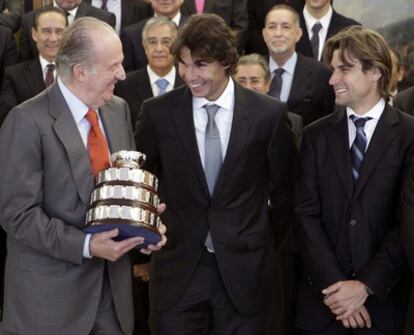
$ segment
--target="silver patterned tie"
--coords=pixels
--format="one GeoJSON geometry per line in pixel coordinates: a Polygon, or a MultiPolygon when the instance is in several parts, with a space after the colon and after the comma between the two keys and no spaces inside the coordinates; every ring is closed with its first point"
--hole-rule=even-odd
{"type": "MultiPolygon", "coordinates": [[[[219,130],[215,121],[215,116],[219,108],[218,105],[213,104],[211,105],[205,105],[204,107],[207,112],[208,120],[205,133],[205,167],[204,169],[210,195],[213,195],[215,185],[222,163],[222,157],[221,144],[219,130]]],[[[212,238],[209,230],[205,243],[205,245],[210,252],[214,252],[214,248],[212,238]]]]}

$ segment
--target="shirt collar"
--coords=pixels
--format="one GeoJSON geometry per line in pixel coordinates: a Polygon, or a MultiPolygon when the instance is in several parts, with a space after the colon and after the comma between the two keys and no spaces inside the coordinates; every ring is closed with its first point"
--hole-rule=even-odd
{"type": "Polygon", "coordinates": [[[39,61],[41,66],[42,72],[44,72],[47,66],[47,65],[51,64],[55,64],[55,62],[50,62],[48,61],[40,55],[39,56],[39,61]]]}
{"type": "MultiPolygon", "coordinates": [[[[292,55],[286,62],[283,66],[281,66],[286,72],[292,75],[293,75],[296,65],[297,61],[297,57],[298,57],[296,52],[295,51],[292,55]]],[[[275,61],[272,57],[269,57],[269,68],[271,72],[271,74],[272,72],[280,67],[275,61]]]]}
{"type": "Polygon", "coordinates": [[[171,86],[174,86],[175,80],[175,70],[176,72],[174,65],[172,68],[165,76],[161,77],[156,74],[151,68],[148,64],[147,66],[147,70],[151,86],[152,85],[154,85],[157,80],[161,78],[166,79],[171,86]]]}
{"type": "Polygon", "coordinates": [[[76,96],[67,88],[59,77],[57,81],[60,89],[67,104],[75,120],[76,124],[78,124],[85,116],[89,109],[90,108],[86,105],[76,96]]]}
{"type": "Polygon", "coordinates": [[[371,119],[378,120],[381,116],[384,110],[385,106],[385,101],[382,97],[375,106],[368,111],[368,112],[361,116],[362,115],[357,114],[349,107],[346,108],[347,115],[348,119],[351,115],[354,115],[359,118],[362,117],[370,117],[371,119]]]}
{"type": "Polygon", "coordinates": [[[225,89],[219,98],[215,101],[210,101],[205,98],[193,97],[193,109],[199,109],[203,107],[204,105],[209,104],[215,104],[222,108],[230,110],[232,109],[232,103],[233,99],[235,90],[235,86],[233,81],[231,77],[229,77],[229,80],[227,85],[225,89]]]}
{"type": "Polygon", "coordinates": [[[311,15],[305,6],[303,10],[303,15],[305,20],[306,26],[308,33],[312,32],[312,28],[316,22],[320,22],[324,30],[327,31],[333,14],[332,6],[329,6],[329,8],[327,12],[324,16],[319,19],[317,19],[311,15]]]}

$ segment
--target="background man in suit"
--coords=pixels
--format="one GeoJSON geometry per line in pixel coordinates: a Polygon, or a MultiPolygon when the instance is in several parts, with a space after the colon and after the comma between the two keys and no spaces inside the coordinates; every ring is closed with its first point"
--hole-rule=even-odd
{"type": "Polygon", "coordinates": [[[302,10],[304,5],[303,0],[248,0],[248,11],[249,25],[247,37],[247,42],[245,50],[246,54],[253,53],[258,53],[262,55],[267,55],[268,51],[267,47],[263,39],[262,30],[264,28],[266,15],[270,11],[273,6],[281,4],[285,4],[291,6],[298,12],[302,10]]]}
{"type": "MultiPolygon", "coordinates": [[[[83,18],[76,21],[65,33],[56,61],[59,77],[56,83],[33,99],[15,108],[7,117],[0,132],[0,153],[2,173],[0,179],[4,186],[0,191],[1,224],[7,233],[8,250],[6,266],[5,291],[4,328],[7,333],[18,334],[58,334],[62,331],[66,334],[131,334],[133,327],[130,261],[127,252],[143,241],[141,237],[135,237],[118,242],[111,240],[119,234],[117,229],[92,235],[83,233],[85,217],[94,183],[94,176],[100,170],[109,166],[109,157],[105,154],[124,149],[135,150],[127,104],[122,99],[112,96],[115,83],[126,76],[122,67],[122,47],[117,35],[108,24],[93,18],[83,18]],[[89,156],[94,149],[100,149],[101,154],[90,161],[89,156]]],[[[165,241],[165,237],[158,246],[151,246],[143,252],[159,248],[165,241]]]]}
{"type": "Polygon", "coordinates": [[[147,20],[143,30],[143,45],[148,62],[147,66],[139,70],[129,73],[126,80],[118,83],[115,90],[115,94],[120,96],[127,101],[131,112],[131,119],[134,130],[137,118],[140,112],[143,101],[151,97],[157,96],[164,93],[172,90],[173,88],[184,84],[182,80],[178,74],[174,65],[175,58],[170,51],[170,47],[177,35],[177,28],[174,22],[167,18],[162,16],[157,16],[147,20]]]}
{"type": "Polygon", "coordinates": [[[406,284],[407,265],[400,236],[397,214],[401,189],[414,152],[414,119],[390,106],[386,102],[389,92],[391,61],[390,52],[383,37],[371,30],[355,26],[344,30],[328,40],[325,46],[324,59],[334,70],[329,82],[335,90],[336,103],[342,107],[335,113],[316,122],[305,129],[302,145],[301,166],[296,189],[297,238],[305,269],[302,276],[298,293],[296,326],[299,334],[401,334],[409,288],[406,284]]]}
{"type": "MultiPolygon", "coordinates": [[[[124,60],[123,64],[125,69],[127,72],[137,70],[147,65],[147,59],[142,42],[142,31],[149,17],[137,23],[125,28],[120,35],[123,46],[124,56],[124,60]]],[[[164,16],[170,19],[179,27],[185,22],[187,17],[181,14],[180,8],[182,4],[182,0],[172,0],[168,1],[160,0],[149,0],[154,12],[154,16],[164,16]]]]}
{"type": "Polygon", "coordinates": [[[55,59],[58,52],[64,31],[67,26],[67,18],[64,12],[60,9],[56,7],[43,7],[36,11],[35,20],[35,24],[32,30],[32,37],[36,44],[40,56],[36,59],[17,64],[6,69],[0,94],[0,113],[2,121],[12,108],[25,101],[33,97],[52,84],[55,77],[55,59]]]}
{"type": "MultiPolygon", "coordinates": [[[[97,8],[81,0],[54,0],[53,6],[58,7],[67,13],[68,23],[72,24],[75,19],[86,16],[94,17],[103,21],[115,28],[116,19],[114,14],[97,8]]],[[[35,10],[25,14],[22,18],[20,29],[19,45],[20,59],[22,62],[36,58],[38,55],[36,44],[32,38],[32,29],[34,25],[35,10]]]]}
{"type": "Polygon", "coordinates": [[[98,8],[106,10],[113,13],[116,17],[116,22],[115,29],[119,34],[121,30],[130,25],[138,22],[152,15],[151,9],[149,4],[145,1],[141,0],[110,0],[112,1],[104,0],[83,0],[86,2],[98,8]]]}
{"type": "Polygon", "coordinates": [[[8,28],[14,32],[18,30],[23,9],[23,1],[19,0],[0,0],[0,26],[8,28]]]}
{"type": "Polygon", "coordinates": [[[414,115],[414,87],[411,87],[401,92],[395,97],[394,104],[395,107],[409,114],[414,115]]]}
{"type": "Polygon", "coordinates": [[[239,54],[243,52],[246,41],[248,25],[249,23],[247,9],[247,0],[183,0],[182,11],[183,15],[188,17],[197,13],[213,13],[223,18],[228,25],[234,32],[236,35],[236,43],[239,54]]]}
{"type": "MultiPolygon", "coordinates": [[[[276,243],[276,263],[274,279],[271,291],[272,297],[271,306],[269,312],[269,323],[268,334],[284,334],[288,335],[293,333],[293,306],[295,285],[295,275],[294,275],[296,247],[293,238],[293,234],[292,225],[285,227],[277,226],[278,214],[270,207],[270,219],[275,221],[273,226],[282,230],[275,230],[274,235],[276,243]]],[[[241,85],[263,94],[267,94],[270,86],[271,76],[267,62],[261,55],[257,54],[243,55],[238,62],[234,77],[241,85]]],[[[296,141],[299,147],[303,129],[302,118],[296,114],[288,112],[288,117],[290,125],[296,137],[296,141]]]]}
{"type": "Polygon", "coordinates": [[[334,35],[342,29],[352,25],[359,25],[361,24],[352,19],[341,15],[334,11],[331,5],[331,0],[305,0],[305,5],[300,16],[300,25],[303,31],[302,37],[298,43],[297,50],[304,55],[311,57],[317,60],[321,59],[322,52],[325,40],[334,35]]]}
{"type": "Polygon", "coordinates": [[[159,175],[161,197],[167,204],[164,220],[169,229],[168,244],[163,253],[152,257],[150,294],[151,308],[150,324],[154,335],[182,334],[184,328],[188,334],[222,334],[255,335],[264,334],[266,310],[274,256],[274,243],[267,213],[270,182],[275,187],[270,199],[279,212],[279,225],[291,223],[293,163],[295,148],[293,136],[286,123],[286,106],[266,96],[241,87],[231,79],[237,59],[234,35],[223,19],[212,13],[190,16],[172,46],[172,52],[179,61],[179,72],[187,87],[178,88],[157,98],[145,101],[137,124],[136,135],[139,150],[147,154],[148,159],[146,167],[159,175]]]}
{"type": "Polygon", "coordinates": [[[285,5],[276,5],[269,12],[266,17],[265,26],[262,31],[264,39],[269,51],[269,66],[272,73],[272,81],[269,91],[269,95],[273,96],[288,104],[288,110],[301,116],[305,126],[317,119],[328,114],[332,113],[334,105],[334,92],[328,83],[331,72],[325,65],[310,58],[302,56],[295,51],[296,44],[302,35],[302,31],[299,25],[299,17],[296,11],[292,7],[285,5]]]}

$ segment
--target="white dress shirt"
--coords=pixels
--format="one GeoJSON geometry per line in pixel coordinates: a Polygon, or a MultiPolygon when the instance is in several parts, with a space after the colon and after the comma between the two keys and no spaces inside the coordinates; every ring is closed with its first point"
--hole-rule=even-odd
{"type": "MultiPolygon", "coordinates": [[[[78,8],[78,6],[74,8],[74,9],[66,11],[67,15],[68,23],[69,25],[73,23],[77,14],[78,8]]],[[[56,2],[56,0],[53,1],[55,7],[59,7],[56,2]]]]}
{"type": "Polygon", "coordinates": [[[215,121],[219,130],[221,146],[222,158],[224,160],[228,146],[233,118],[234,106],[235,102],[234,83],[230,77],[229,81],[225,89],[219,98],[215,101],[210,101],[204,98],[193,97],[193,117],[198,147],[203,169],[205,165],[205,134],[208,118],[207,113],[203,106],[207,104],[215,104],[220,107],[215,116],[215,121]]]}
{"type": "Polygon", "coordinates": [[[381,98],[378,102],[373,108],[363,115],[359,115],[354,112],[349,106],[346,110],[348,121],[349,148],[351,148],[356,136],[356,128],[354,122],[350,119],[350,115],[354,115],[359,118],[362,117],[370,117],[371,119],[366,122],[364,126],[364,132],[366,136],[367,141],[367,145],[366,150],[367,150],[373,134],[376,127],[385,107],[385,100],[381,98]]]}
{"type": "MultiPolygon", "coordinates": [[[[118,34],[120,33],[121,25],[121,0],[108,0],[107,3],[107,10],[115,15],[116,19],[116,22],[115,29],[118,34]]],[[[91,4],[95,7],[100,8],[101,8],[102,4],[102,0],[92,0],[91,4]]],[[[124,0],[127,1],[132,1],[130,0],[124,0]]]]}
{"type": "Polygon", "coordinates": [[[159,79],[165,79],[169,82],[168,83],[165,93],[171,91],[174,87],[175,80],[176,76],[176,70],[174,66],[172,68],[168,74],[163,77],[159,77],[150,67],[151,66],[147,65],[147,71],[149,78],[152,91],[154,97],[158,96],[159,94],[160,89],[159,88],[155,82],[159,79]]]}
{"type": "MultiPolygon", "coordinates": [[[[285,71],[283,72],[282,77],[283,82],[280,94],[280,100],[283,102],[287,102],[290,94],[291,86],[292,88],[293,77],[298,57],[295,51],[290,58],[286,62],[282,67],[285,71]]],[[[271,56],[269,59],[269,67],[272,74],[272,80],[274,76],[273,71],[279,68],[279,65],[274,61],[271,56]]]]}
{"type": "Polygon", "coordinates": [[[321,58],[322,53],[324,45],[326,39],[329,26],[332,17],[333,11],[331,6],[330,6],[327,12],[324,16],[319,19],[314,18],[308,11],[306,7],[306,5],[303,10],[304,20],[305,18],[306,28],[308,33],[309,39],[312,39],[313,33],[312,28],[316,22],[320,22],[322,26],[321,30],[319,32],[319,47],[318,58],[316,59],[320,60],[321,58]]]}

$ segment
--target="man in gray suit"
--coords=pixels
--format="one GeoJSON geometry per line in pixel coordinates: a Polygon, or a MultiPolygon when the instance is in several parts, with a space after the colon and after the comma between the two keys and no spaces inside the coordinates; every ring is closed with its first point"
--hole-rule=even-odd
{"type": "MultiPolygon", "coordinates": [[[[144,241],[140,236],[117,242],[111,239],[118,235],[118,229],[91,235],[83,232],[85,216],[94,182],[93,171],[97,172],[95,161],[88,160],[93,143],[87,139],[99,133],[101,142],[107,142],[106,152],[135,149],[127,104],[123,100],[113,96],[115,82],[125,79],[125,73],[122,67],[122,46],[114,30],[108,24],[93,18],[83,18],[78,20],[65,32],[57,58],[58,80],[42,93],[13,109],[6,118],[0,133],[0,161],[2,187],[0,191],[0,221],[8,236],[5,287],[4,329],[9,334],[29,334],[34,335],[57,334],[73,335],[102,334],[114,335],[129,334],[133,331],[133,314],[131,284],[130,262],[127,252],[144,241]],[[95,115],[96,123],[91,127],[87,118],[90,112],[95,115]]],[[[164,236],[160,244],[148,246],[143,252],[148,253],[161,247],[165,242],[164,236]]]]}

